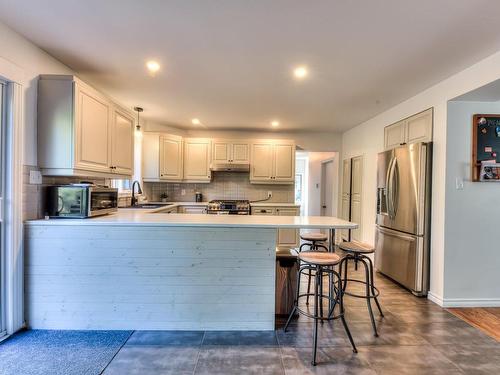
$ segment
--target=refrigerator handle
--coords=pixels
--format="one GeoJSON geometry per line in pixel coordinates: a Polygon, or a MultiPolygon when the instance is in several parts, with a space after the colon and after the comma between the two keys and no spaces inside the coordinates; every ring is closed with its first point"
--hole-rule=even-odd
{"type": "Polygon", "coordinates": [[[394,220],[396,216],[398,208],[399,186],[399,175],[397,158],[395,156],[394,158],[392,174],[392,185],[391,190],[392,194],[392,202],[391,204],[392,206],[394,220]],[[393,186],[394,189],[392,189],[393,186]]]}
{"type": "Polygon", "coordinates": [[[387,191],[386,198],[387,207],[388,215],[392,221],[394,217],[393,212],[393,207],[392,205],[393,201],[392,194],[393,196],[392,189],[392,170],[394,159],[394,157],[392,157],[389,163],[389,166],[387,171],[386,180],[386,187],[387,191]]]}

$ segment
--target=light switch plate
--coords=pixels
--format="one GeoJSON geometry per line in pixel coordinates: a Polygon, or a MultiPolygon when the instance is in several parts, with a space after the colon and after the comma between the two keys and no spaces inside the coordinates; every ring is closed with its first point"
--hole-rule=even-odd
{"type": "Polygon", "coordinates": [[[181,190],[181,195],[184,196],[186,195],[186,190],[184,189],[181,190]]]}
{"type": "Polygon", "coordinates": [[[464,180],[458,177],[456,179],[456,189],[459,190],[463,190],[464,188],[464,180]]]}
{"type": "Polygon", "coordinates": [[[34,170],[30,170],[29,179],[29,184],[35,185],[42,184],[42,176],[40,171],[34,170]]]}

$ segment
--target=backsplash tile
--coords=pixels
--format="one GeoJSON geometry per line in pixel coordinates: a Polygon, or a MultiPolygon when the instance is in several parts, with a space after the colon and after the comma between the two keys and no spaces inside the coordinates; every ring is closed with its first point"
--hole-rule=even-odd
{"type": "Polygon", "coordinates": [[[295,198],[294,185],[254,184],[250,184],[249,178],[249,174],[245,173],[223,172],[218,172],[213,175],[212,182],[208,184],[184,183],[152,182],[145,182],[143,190],[149,201],[159,201],[162,193],[168,194],[168,201],[195,201],[195,192],[201,192],[203,195],[203,201],[209,201],[215,199],[247,199],[251,201],[266,199],[268,191],[272,191],[273,196],[268,202],[283,203],[293,203],[295,198]],[[181,195],[184,188],[186,195],[181,195]]]}

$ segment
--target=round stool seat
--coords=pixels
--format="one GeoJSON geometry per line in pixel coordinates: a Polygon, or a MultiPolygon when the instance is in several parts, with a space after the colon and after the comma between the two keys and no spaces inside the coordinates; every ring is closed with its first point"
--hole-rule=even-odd
{"type": "Polygon", "coordinates": [[[300,235],[300,238],[305,241],[325,241],[328,239],[327,235],[324,234],[320,232],[312,232],[308,233],[305,233],[300,235]]]}
{"type": "Polygon", "coordinates": [[[339,248],[344,251],[352,253],[356,253],[369,254],[374,252],[375,250],[371,245],[364,243],[353,241],[349,242],[342,242],[339,244],[339,248]]]}
{"type": "Polygon", "coordinates": [[[299,254],[299,259],[303,261],[312,265],[332,266],[338,264],[341,259],[338,255],[334,253],[322,252],[304,252],[299,254]]]}

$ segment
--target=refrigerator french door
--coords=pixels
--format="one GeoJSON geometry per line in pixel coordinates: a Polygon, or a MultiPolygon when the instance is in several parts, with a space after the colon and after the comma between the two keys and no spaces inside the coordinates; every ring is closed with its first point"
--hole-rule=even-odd
{"type": "Polygon", "coordinates": [[[376,247],[375,260],[376,269],[409,289],[416,295],[426,295],[428,291],[429,279],[430,202],[431,182],[431,161],[432,145],[428,143],[414,143],[378,154],[377,183],[376,247]]]}

